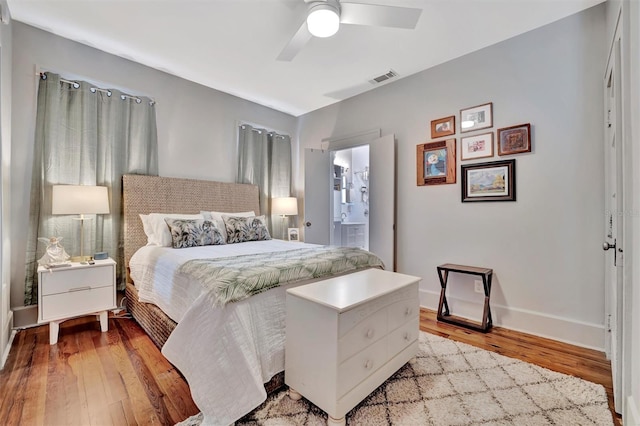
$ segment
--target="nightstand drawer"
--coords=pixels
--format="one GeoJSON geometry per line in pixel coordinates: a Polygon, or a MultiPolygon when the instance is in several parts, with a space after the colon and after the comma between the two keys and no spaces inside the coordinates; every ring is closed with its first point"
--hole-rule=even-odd
{"type": "Polygon", "coordinates": [[[67,318],[115,308],[115,297],[113,285],[110,282],[108,286],[96,288],[92,288],[45,296],[42,298],[42,302],[41,312],[42,316],[41,321],[49,321],[63,318],[67,318]]]}
{"type": "Polygon", "coordinates": [[[75,267],[70,269],[60,270],[55,270],[52,272],[43,272],[40,276],[42,280],[42,295],[50,295],[69,292],[79,288],[95,288],[108,286],[112,286],[114,281],[114,264],[109,265],[88,267],[75,267]]]}

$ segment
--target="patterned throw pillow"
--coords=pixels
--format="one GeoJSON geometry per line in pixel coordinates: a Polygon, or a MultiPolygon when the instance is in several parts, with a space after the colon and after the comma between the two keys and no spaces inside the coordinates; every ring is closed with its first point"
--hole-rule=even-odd
{"type": "Polygon", "coordinates": [[[195,219],[191,220],[164,218],[170,230],[173,248],[184,248],[209,245],[217,245],[226,244],[221,231],[217,227],[213,221],[201,219],[195,219]]]}
{"type": "Polygon", "coordinates": [[[227,243],[237,243],[249,241],[270,240],[271,237],[267,228],[265,216],[241,217],[222,215],[225,224],[227,236],[227,243]]]}

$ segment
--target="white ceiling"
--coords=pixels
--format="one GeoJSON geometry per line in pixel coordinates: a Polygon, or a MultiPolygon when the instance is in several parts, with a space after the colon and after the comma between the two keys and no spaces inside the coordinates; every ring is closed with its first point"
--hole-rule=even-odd
{"type": "Polygon", "coordinates": [[[9,9],[13,19],[224,92],[297,116],[374,88],[367,80],[393,69],[402,78],[578,12],[605,0],[348,0],[352,2],[412,7],[424,9],[415,30],[343,25],[335,36],[325,39],[313,38],[291,62],[276,61],[277,56],[305,19],[306,6],[302,0],[8,0],[9,9]]]}

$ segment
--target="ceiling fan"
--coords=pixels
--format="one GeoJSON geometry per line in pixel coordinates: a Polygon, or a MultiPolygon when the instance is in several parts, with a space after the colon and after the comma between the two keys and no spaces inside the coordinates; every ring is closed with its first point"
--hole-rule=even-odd
{"type": "Polygon", "coordinates": [[[304,0],[307,5],[307,17],[292,38],[277,57],[278,61],[291,61],[312,37],[330,37],[338,31],[340,24],[346,24],[390,27],[408,29],[414,29],[423,10],[415,8],[344,2],[337,0],[304,0]]]}

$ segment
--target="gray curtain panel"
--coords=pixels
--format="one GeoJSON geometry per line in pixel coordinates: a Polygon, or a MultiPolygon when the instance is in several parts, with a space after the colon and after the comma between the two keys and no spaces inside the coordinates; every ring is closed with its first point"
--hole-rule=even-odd
{"type": "Polygon", "coordinates": [[[78,87],[62,81],[59,75],[46,72],[39,81],[29,223],[26,260],[25,305],[37,304],[37,261],[45,251],[45,244],[38,242],[38,237],[63,237],[62,244],[70,256],[80,255],[80,225],[73,215],[51,215],[52,185],[62,184],[107,186],[109,190],[110,214],[98,215],[85,215],[84,240],[84,255],[90,255],[98,251],[105,251],[118,263],[117,274],[118,289],[124,288],[123,234],[122,226],[121,179],[124,173],[158,175],[157,136],[155,108],[151,99],[143,97],[132,98],[117,90],[94,90],[90,83],[78,81],[78,87]]]}
{"type": "Polygon", "coordinates": [[[260,204],[261,212],[255,212],[266,215],[270,232],[272,237],[280,238],[283,234],[283,228],[287,228],[289,224],[289,217],[283,224],[281,216],[271,214],[271,199],[277,197],[289,197],[291,193],[291,177],[292,171],[291,160],[291,141],[290,136],[277,134],[263,129],[257,129],[243,123],[239,128],[237,183],[248,183],[258,185],[260,189],[260,204]]]}

